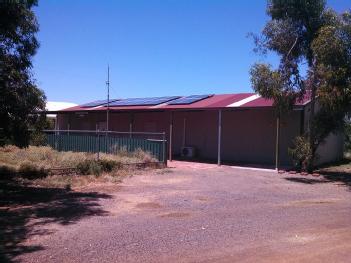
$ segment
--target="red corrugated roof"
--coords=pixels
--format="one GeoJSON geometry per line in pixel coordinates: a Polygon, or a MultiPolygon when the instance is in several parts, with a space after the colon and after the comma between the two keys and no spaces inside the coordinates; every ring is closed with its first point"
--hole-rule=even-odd
{"type": "Polygon", "coordinates": [[[242,107],[269,107],[273,105],[273,101],[271,100],[265,99],[261,97],[259,98],[258,98],[252,101],[246,103],[241,106],[242,107]]]}
{"type": "MultiPolygon", "coordinates": [[[[237,94],[224,94],[214,95],[210,97],[191,104],[183,105],[169,105],[166,103],[158,105],[152,106],[110,106],[110,111],[129,111],[134,110],[138,111],[143,110],[161,110],[194,109],[236,108],[245,108],[266,107],[270,107],[274,104],[272,100],[268,100],[258,96],[254,93],[239,93],[237,94]]],[[[62,112],[91,111],[105,111],[107,107],[101,106],[93,108],[89,108],[78,106],[73,107],[69,108],[59,111],[62,112]]],[[[296,103],[296,106],[306,105],[309,101],[309,96],[305,96],[303,100],[296,103]]]]}
{"type": "MultiPolygon", "coordinates": [[[[273,100],[267,99],[261,97],[254,100],[244,104],[240,107],[269,107],[273,106],[273,100]]],[[[310,93],[308,92],[306,92],[302,99],[297,101],[296,100],[295,106],[301,106],[305,105],[310,102],[310,93]]]]}

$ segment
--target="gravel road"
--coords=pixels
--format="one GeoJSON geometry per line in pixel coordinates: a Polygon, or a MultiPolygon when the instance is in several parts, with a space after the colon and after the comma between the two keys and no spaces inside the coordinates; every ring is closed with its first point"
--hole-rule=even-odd
{"type": "MultiPolygon", "coordinates": [[[[320,177],[293,175],[281,175],[271,171],[240,169],[227,166],[218,167],[210,164],[194,164],[174,162],[169,169],[152,171],[126,179],[120,185],[95,187],[84,191],[101,192],[110,198],[98,198],[92,203],[86,204],[99,208],[98,212],[65,221],[48,222],[43,226],[38,218],[38,228],[34,227],[34,234],[24,242],[24,246],[33,246],[41,248],[29,253],[21,253],[13,259],[22,262],[219,262],[351,262],[351,186],[326,181],[320,177]]],[[[80,202],[89,202],[88,197],[80,202]]]]}

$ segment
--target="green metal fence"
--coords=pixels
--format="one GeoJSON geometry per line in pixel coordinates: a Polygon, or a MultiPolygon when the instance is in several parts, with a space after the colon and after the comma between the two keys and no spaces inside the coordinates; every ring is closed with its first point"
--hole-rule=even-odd
{"type": "Polygon", "coordinates": [[[76,131],[59,131],[46,131],[47,145],[59,151],[64,151],[87,152],[96,153],[101,152],[115,154],[122,150],[125,151],[132,152],[139,149],[148,152],[160,162],[166,162],[165,154],[166,148],[165,133],[141,133],[131,132],[133,133],[125,132],[98,132],[76,131]]]}

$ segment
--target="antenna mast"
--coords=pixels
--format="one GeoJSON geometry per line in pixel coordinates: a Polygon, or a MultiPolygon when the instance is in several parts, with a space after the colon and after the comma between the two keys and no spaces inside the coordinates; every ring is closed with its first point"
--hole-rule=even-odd
{"type": "Polygon", "coordinates": [[[109,73],[109,66],[108,64],[107,75],[107,79],[106,83],[107,87],[107,110],[106,115],[107,113],[106,120],[106,128],[108,132],[109,130],[109,103],[110,97],[109,99],[110,88],[109,73]]]}

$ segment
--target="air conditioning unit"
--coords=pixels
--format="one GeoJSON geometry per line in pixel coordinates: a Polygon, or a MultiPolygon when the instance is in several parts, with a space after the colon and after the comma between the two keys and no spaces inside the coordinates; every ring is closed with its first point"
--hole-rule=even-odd
{"type": "Polygon", "coordinates": [[[181,148],[181,155],[182,157],[191,158],[195,157],[195,148],[193,147],[187,146],[185,146],[181,148]]]}

